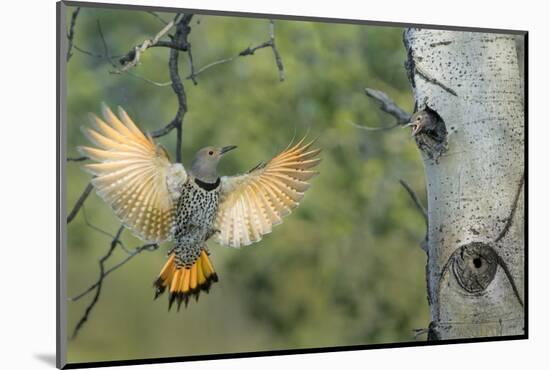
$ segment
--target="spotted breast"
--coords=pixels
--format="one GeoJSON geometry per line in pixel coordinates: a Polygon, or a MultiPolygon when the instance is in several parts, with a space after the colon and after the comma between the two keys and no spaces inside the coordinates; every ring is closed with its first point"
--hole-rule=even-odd
{"type": "Polygon", "coordinates": [[[176,211],[176,221],[174,227],[174,234],[176,263],[178,267],[190,267],[199,257],[205,246],[205,242],[213,233],[213,225],[219,204],[220,182],[219,178],[215,183],[205,183],[196,178],[189,176],[186,182],[182,185],[181,196],[178,200],[176,211]]]}

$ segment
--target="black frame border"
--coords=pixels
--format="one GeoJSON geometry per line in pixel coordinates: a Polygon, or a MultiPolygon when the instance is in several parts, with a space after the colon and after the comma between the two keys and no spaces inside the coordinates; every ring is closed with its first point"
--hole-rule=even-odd
{"type": "Polygon", "coordinates": [[[521,30],[452,26],[428,24],[377,21],[306,16],[198,9],[141,5],[72,1],[61,0],[56,3],[57,30],[56,35],[57,58],[56,65],[56,128],[57,132],[56,151],[56,173],[57,177],[56,192],[57,207],[56,214],[57,219],[56,276],[56,367],[62,369],[92,368],[99,367],[167,363],[273,356],[323,353],[377,349],[434,346],[453,344],[494,342],[529,339],[528,258],[528,137],[528,115],[529,109],[528,90],[528,30],[521,30]],[[66,64],[63,53],[66,40],[64,36],[65,16],[64,6],[140,11],[185,12],[206,15],[272,19],[284,20],[394,27],[409,27],[457,31],[510,34],[524,36],[524,167],[525,171],[524,188],[524,335],[486,337],[418,342],[417,341],[328,347],[242,352],[184,356],[105,361],[73,363],[66,363],[66,344],[66,314],[62,308],[66,303],[63,280],[65,272],[64,262],[65,258],[65,247],[64,236],[66,232],[66,217],[64,207],[65,188],[64,169],[65,163],[63,154],[65,149],[64,134],[64,113],[65,103],[62,99],[65,95],[65,79],[66,64]]]}

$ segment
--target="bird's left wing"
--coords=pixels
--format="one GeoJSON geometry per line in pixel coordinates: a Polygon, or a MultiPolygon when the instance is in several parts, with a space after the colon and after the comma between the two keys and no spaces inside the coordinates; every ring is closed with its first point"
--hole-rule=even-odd
{"type": "Polygon", "coordinates": [[[84,134],[98,147],[80,147],[80,152],[99,163],[87,164],[83,167],[96,176],[91,180],[99,196],[110,205],[123,224],[143,240],[158,243],[170,238],[174,219],[174,201],[177,197],[178,184],[185,181],[187,176],[181,164],[171,164],[167,151],[161,146],[156,144],[150,136],[143,133],[122,108],[119,108],[119,118],[104,104],[103,109],[104,121],[92,114],[90,118],[95,128],[83,128],[84,134]]]}
{"type": "Polygon", "coordinates": [[[312,149],[313,141],[305,145],[303,138],[298,144],[281,152],[267,163],[259,165],[246,174],[232,177],[221,177],[221,199],[214,226],[217,231],[217,240],[219,244],[234,247],[245,246],[261,240],[262,236],[271,232],[273,226],[282,222],[282,217],[290,213],[293,208],[297,207],[309,185],[307,181],[319,173],[311,169],[321,161],[319,157],[320,149],[312,149]]]}

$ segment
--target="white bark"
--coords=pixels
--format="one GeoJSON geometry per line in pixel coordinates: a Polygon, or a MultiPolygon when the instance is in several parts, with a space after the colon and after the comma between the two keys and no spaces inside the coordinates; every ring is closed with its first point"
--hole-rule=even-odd
{"type": "Polygon", "coordinates": [[[429,218],[427,279],[432,320],[430,334],[431,339],[445,339],[524,334],[524,215],[523,192],[524,160],[524,116],[522,87],[514,35],[418,29],[408,29],[405,33],[405,41],[409,54],[409,64],[416,100],[419,107],[425,102],[442,117],[448,133],[446,148],[439,158],[430,158],[422,148],[426,174],[429,218]]]}

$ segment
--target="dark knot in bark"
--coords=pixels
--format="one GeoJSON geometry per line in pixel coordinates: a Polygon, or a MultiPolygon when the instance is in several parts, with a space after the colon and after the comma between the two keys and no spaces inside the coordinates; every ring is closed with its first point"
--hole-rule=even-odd
{"type": "Polygon", "coordinates": [[[453,253],[452,260],[452,270],[460,286],[466,291],[470,293],[479,293],[485,290],[494,279],[499,261],[498,256],[490,245],[480,242],[473,242],[459,248],[453,253]]]}

